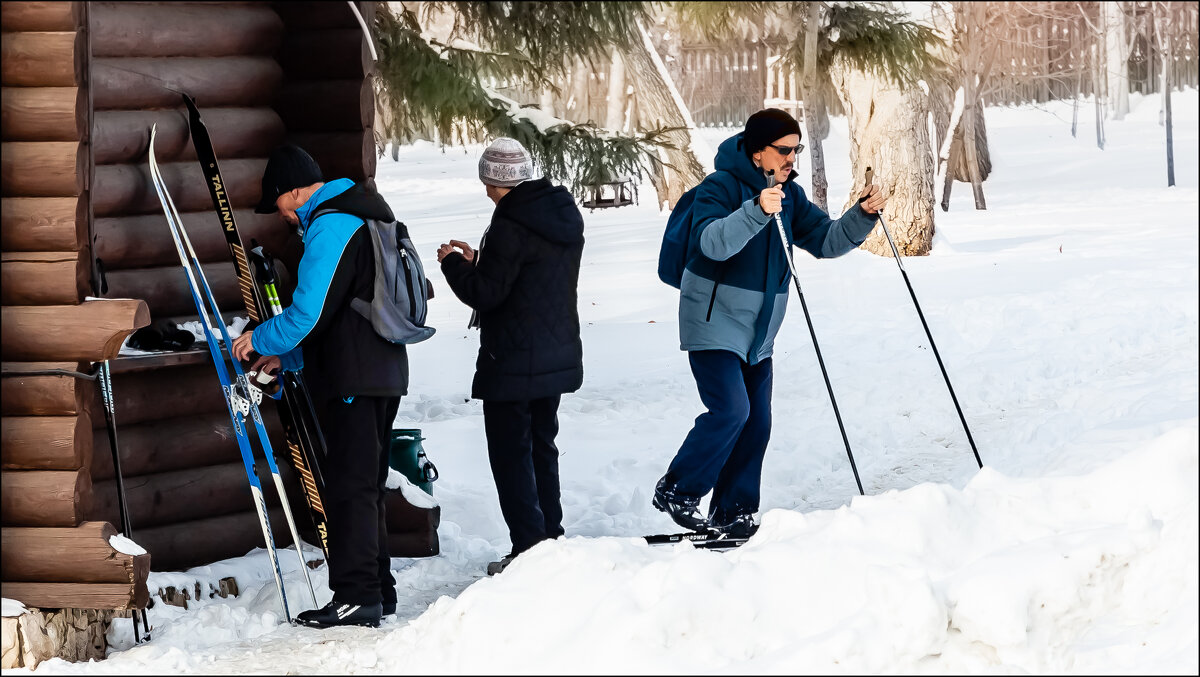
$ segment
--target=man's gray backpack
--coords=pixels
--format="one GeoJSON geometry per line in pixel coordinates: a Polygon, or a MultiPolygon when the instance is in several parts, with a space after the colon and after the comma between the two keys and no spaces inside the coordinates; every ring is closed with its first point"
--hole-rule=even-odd
{"type": "Polygon", "coordinates": [[[436,328],[425,326],[428,299],[433,297],[432,287],[426,279],[422,264],[405,225],[397,221],[385,201],[373,189],[357,184],[351,188],[317,206],[313,219],[328,213],[341,212],[363,219],[368,229],[374,251],[375,267],[374,298],[369,302],[357,297],[352,300],[351,307],[368,320],[380,336],[393,343],[408,344],[421,342],[434,334],[436,328]]]}

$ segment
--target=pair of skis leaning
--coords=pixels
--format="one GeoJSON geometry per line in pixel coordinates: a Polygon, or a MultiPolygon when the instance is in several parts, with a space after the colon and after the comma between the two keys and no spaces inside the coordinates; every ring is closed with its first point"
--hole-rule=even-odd
{"type": "MultiPolygon", "coordinates": [[[[249,254],[259,278],[257,282],[235,221],[207,128],[193,99],[185,94],[181,96],[189,112],[189,128],[194,148],[233,261],[246,312],[253,326],[283,311],[276,290],[273,263],[260,247],[253,247],[249,254]]],[[[326,561],[330,561],[328,521],[322,499],[324,485],[319,463],[326,457],[324,440],[312,401],[300,371],[289,371],[278,376],[282,386],[282,406],[276,407],[282,423],[291,462],[299,477],[301,487],[318,540],[326,561]]]]}
{"type": "Polygon", "coordinates": [[[232,342],[199,261],[158,168],[154,150],[156,126],[150,131],[149,166],[154,187],[161,204],[200,319],[200,323],[221,384],[225,402],[246,471],[256,511],[262,529],[285,619],[291,621],[282,572],[279,564],[261,483],[258,477],[253,452],[247,431],[246,418],[250,417],[277,491],[311,597],[314,608],[317,603],[286,492],[274,458],[273,450],[258,407],[262,392],[251,385],[238,360],[229,354],[235,377],[231,379],[217,335],[218,329],[226,351],[231,351],[232,342]]]}

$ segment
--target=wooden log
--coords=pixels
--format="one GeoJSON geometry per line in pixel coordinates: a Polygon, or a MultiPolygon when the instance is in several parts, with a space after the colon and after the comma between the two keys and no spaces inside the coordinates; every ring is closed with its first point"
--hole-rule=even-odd
{"type": "MultiPolygon", "coordinates": [[[[264,547],[264,538],[256,512],[249,511],[142,529],[135,530],[136,541],[150,553],[155,571],[180,570],[229,558],[244,556],[253,549],[264,547]]],[[[282,548],[292,543],[281,508],[268,511],[270,522],[277,547],[282,548]]],[[[280,557],[287,557],[290,553],[280,553],[280,557]]]]}
{"type": "Polygon", "coordinates": [[[302,132],[359,131],[372,128],[375,114],[373,84],[369,78],[300,82],[292,82],[283,86],[273,106],[279,113],[290,132],[302,132]]]}
{"type": "Polygon", "coordinates": [[[151,3],[97,2],[91,4],[89,28],[92,32],[93,57],[211,57],[273,54],[281,43],[284,26],[277,14],[266,4],[225,4],[217,6],[180,3],[151,3]]]}
{"type": "MultiPolygon", "coordinates": [[[[345,3],[334,3],[313,1],[301,2],[289,2],[272,2],[273,7],[282,20],[288,32],[312,30],[358,28],[359,26],[353,13],[345,3]]],[[[365,21],[371,22],[375,12],[375,2],[358,2],[358,7],[365,21]]]]}
{"type": "Polygon", "coordinates": [[[297,80],[325,80],[362,78],[372,71],[373,61],[362,31],[356,23],[354,27],[305,31],[290,31],[286,36],[276,58],[289,78],[297,80]]]}
{"type": "MultiPolygon", "coordinates": [[[[197,314],[185,271],[178,262],[173,266],[108,271],[106,275],[108,286],[108,296],[112,298],[138,298],[146,302],[152,317],[164,317],[197,314]]],[[[242,299],[233,261],[204,264],[203,271],[219,307],[225,311],[241,307],[242,299]]]]}
{"type": "Polygon", "coordinates": [[[145,302],[138,300],[89,301],[75,306],[6,306],[0,309],[0,354],[5,361],[48,361],[52,359],[65,360],[99,361],[115,357],[126,337],[135,330],[150,323],[150,312],[145,302]]]}
{"type": "Polygon", "coordinates": [[[54,31],[74,31],[83,25],[83,2],[38,2],[26,1],[24,2],[0,2],[0,24],[5,32],[54,31]]]}
{"type": "MultiPolygon", "coordinates": [[[[95,218],[144,214],[162,214],[162,207],[154,190],[149,174],[148,162],[139,164],[103,165],[95,166],[95,188],[92,192],[95,218]]],[[[161,174],[179,213],[213,210],[212,202],[205,180],[197,161],[160,164],[161,174]]],[[[266,159],[224,159],[220,164],[228,199],[235,209],[253,207],[261,197],[261,181],[266,159]]]]}
{"type": "MultiPolygon", "coordinates": [[[[127,358],[113,362],[113,398],[119,433],[123,437],[122,431],[135,424],[150,421],[169,419],[179,416],[182,410],[193,416],[209,413],[226,411],[225,405],[219,381],[205,349],[201,348],[197,352],[205,355],[204,363],[129,373],[118,373],[118,365],[127,358]]],[[[101,411],[99,393],[93,391],[93,411],[101,411]]],[[[98,416],[93,416],[93,428],[103,430],[104,421],[98,416]]]]}
{"type": "Polygon", "coordinates": [[[87,193],[79,197],[59,198],[35,198],[13,197],[0,200],[0,248],[7,252],[26,251],[78,251],[87,246],[87,193]]]}
{"type": "Polygon", "coordinates": [[[373,176],[375,167],[376,149],[373,129],[346,132],[313,132],[292,134],[288,140],[305,149],[318,163],[327,181],[336,178],[349,178],[357,182],[363,181],[367,176],[373,176]]]}
{"type": "Polygon", "coordinates": [[[0,145],[0,177],[3,197],[65,197],[78,196],[87,188],[88,162],[88,149],[86,144],[74,142],[5,142],[0,145]]]}
{"type": "Polygon", "coordinates": [[[0,127],[4,141],[25,141],[29,142],[48,141],[87,141],[89,135],[87,90],[79,87],[3,87],[0,96],[0,127]]]}
{"type": "Polygon", "coordinates": [[[28,607],[47,608],[108,609],[120,610],[145,608],[150,596],[143,581],[137,585],[120,583],[50,583],[7,582],[0,583],[1,594],[6,598],[20,601],[28,607]]]}
{"type": "MultiPolygon", "coordinates": [[[[126,163],[141,164],[147,162],[150,128],[157,124],[156,156],[160,165],[177,161],[196,161],[196,154],[190,136],[186,111],[181,106],[167,110],[145,111],[97,111],[94,117],[92,142],[94,161],[97,165],[126,163]]],[[[277,113],[268,107],[253,108],[205,108],[200,113],[209,132],[218,161],[222,163],[232,158],[265,157],[283,141],[285,129],[277,113]]]]}
{"type": "Polygon", "coordinates": [[[79,252],[6,252],[0,255],[0,301],[5,305],[59,305],[79,303],[91,293],[91,260],[86,250],[79,252]]]}
{"type": "Polygon", "coordinates": [[[145,585],[150,565],[150,554],[130,555],[115,550],[108,540],[119,532],[111,523],[90,521],[73,528],[30,528],[10,527],[0,530],[0,563],[5,580],[26,582],[93,583],[121,583],[145,585]]]}
{"type": "Polygon", "coordinates": [[[85,467],[74,471],[53,471],[49,470],[23,471],[12,470],[0,473],[0,523],[6,526],[70,527],[78,525],[84,518],[92,500],[92,485],[89,472],[85,467]]]}
{"type": "MultiPolygon", "coordinates": [[[[118,433],[122,471],[125,478],[236,462],[240,462],[240,454],[227,411],[217,411],[125,425],[118,419],[118,433]]],[[[93,431],[93,449],[91,471],[94,483],[113,478],[112,456],[106,428],[96,427],[93,431]]],[[[283,434],[277,416],[264,405],[262,414],[272,442],[280,459],[286,458],[283,434]]]]}
{"type": "MultiPolygon", "coordinates": [[[[254,506],[244,466],[240,459],[230,463],[124,478],[126,501],[135,536],[147,528],[252,510],[254,506]]],[[[93,486],[93,502],[86,514],[87,519],[119,523],[117,496],[114,480],[96,481],[93,486]]],[[[264,462],[262,477],[264,497],[273,496],[275,492],[264,462]]]]}
{"type": "Polygon", "coordinates": [[[0,382],[0,412],[4,416],[70,416],[86,410],[91,396],[89,390],[95,386],[93,382],[66,375],[27,375],[16,372],[5,371],[0,382]]]}
{"type": "Polygon", "coordinates": [[[87,374],[90,369],[90,362],[81,361],[73,362],[6,362],[0,363],[0,373],[4,376],[13,376],[28,375],[33,372],[52,370],[72,371],[87,374]]]}
{"type": "Polygon", "coordinates": [[[226,57],[126,58],[92,58],[93,110],[134,110],[154,108],[173,108],[181,103],[179,91],[187,92],[195,98],[198,105],[207,108],[225,106],[251,107],[269,104],[282,80],[282,70],[273,58],[265,56],[232,56],[226,57]]]}
{"type": "Polygon", "coordinates": [[[68,87],[83,84],[87,57],[85,31],[47,31],[43,32],[5,32],[0,35],[0,84],[7,86],[40,87],[68,87]]]}
{"type": "MultiPolygon", "coordinates": [[[[164,216],[160,213],[151,215],[97,218],[94,225],[95,240],[93,250],[97,258],[103,261],[106,270],[172,265],[178,265],[178,257],[164,216]]],[[[206,263],[230,260],[228,246],[216,212],[211,208],[205,211],[181,213],[182,222],[201,261],[206,263]]],[[[269,252],[278,252],[284,249],[291,234],[290,227],[283,223],[277,214],[257,214],[251,209],[234,210],[235,222],[248,249],[254,240],[269,252]]]]}
{"type": "Polygon", "coordinates": [[[49,470],[74,471],[91,466],[93,450],[93,434],[91,417],[86,411],[70,416],[5,416],[0,419],[0,433],[2,440],[0,451],[0,464],[6,470],[49,470]]]}

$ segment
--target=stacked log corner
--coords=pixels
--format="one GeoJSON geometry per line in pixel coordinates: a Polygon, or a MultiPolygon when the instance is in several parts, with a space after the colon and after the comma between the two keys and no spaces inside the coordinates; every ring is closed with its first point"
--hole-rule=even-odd
{"type": "Polygon", "coordinates": [[[92,430],[98,413],[90,400],[95,383],[69,374],[90,372],[92,362],[115,357],[126,335],[149,322],[149,309],[141,300],[90,301],[92,253],[88,241],[92,188],[88,8],[81,2],[4,2],[0,7],[0,84],[3,88],[0,195],[0,302],[0,347],[2,395],[0,497],[0,594],[33,608],[121,610],[146,607],[150,557],[119,552],[110,541],[117,532],[111,524],[85,521],[95,493],[90,470],[94,449],[92,430]]]}
{"type": "MultiPolygon", "coordinates": [[[[327,174],[360,180],[374,173],[373,145],[366,153],[363,141],[374,111],[365,39],[345,3],[134,3],[88,2],[92,82],[91,144],[96,174],[91,192],[93,257],[103,271],[107,297],[144,299],[153,319],[193,320],[196,314],[173,243],[148,176],[147,155],[150,125],[157,125],[156,154],[165,179],[226,319],[246,314],[226,243],[196,158],[181,98],[163,85],[192,94],[200,108],[221,167],[227,195],[244,241],[254,240],[283,259],[281,297],[288,303],[297,258],[296,239],[275,215],[255,214],[266,157],[287,138],[312,150],[327,174]],[[306,102],[297,118],[290,102],[309,97],[320,103],[306,102]]],[[[184,569],[243,554],[264,544],[238,448],[208,353],[201,345],[186,353],[113,360],[113,386],[123,477],[134,540],[150,553],[156,571],[184,569]]],[[[91,521],[119,520],[112,458],[98,391],[86,397],[91,416],[89,472],[92,498],[82,514],[91,521]]],[[[296,478],[286,462],[279,463],[302,537],[317,543],[296,478]]],[[[263,481],[276,543],[285,548],[291,541],[272,485],[263,481]]],[[[265,404],[262,412],[275,450],[286,449],[273,401],[265,404]]],[[[423,545],[392,554],[414,556],[436,553],[436,526],[422,531],[423,545]]],[[[370,18],[373,7],[362,4],[363,15],[370,18]]],[[[410,533],[417,520],[404,522],[410,533]]]]}

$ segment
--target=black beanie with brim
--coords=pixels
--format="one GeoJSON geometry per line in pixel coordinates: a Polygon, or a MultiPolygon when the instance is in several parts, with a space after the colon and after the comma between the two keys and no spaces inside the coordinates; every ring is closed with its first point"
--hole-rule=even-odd
{"type": "Polygon", "coordinates": [[[743,149],[747,157],[752,159],[754,153],[763,149],[777,140],[790,134],[796,134],[802,137],[802,133],[798,122],[789,114],[781,109],[773,108],[767,108],[752,114],[747,120],[743,134],[743,149]]]}

